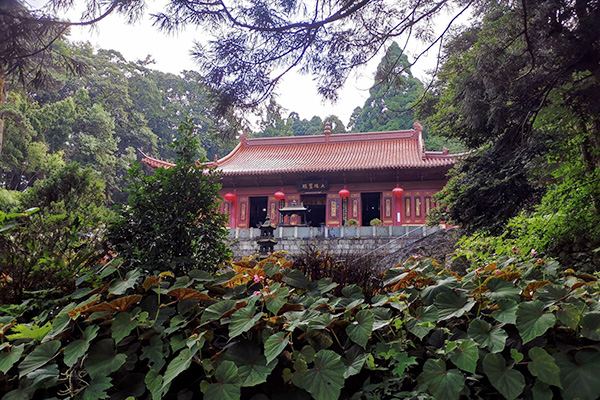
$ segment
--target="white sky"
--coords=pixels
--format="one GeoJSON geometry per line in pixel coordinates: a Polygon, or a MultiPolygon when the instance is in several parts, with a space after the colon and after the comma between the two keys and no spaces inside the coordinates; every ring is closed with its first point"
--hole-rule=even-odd
{"type": "MultiPolygon", "coordinates": [[[[118,50],[128,61],[144,59],[149,53],[156,62],[151,68],[177,74],[184,70],[195,70],[195,65],[190,53],[194,40],[202,40],[202,32],[189,28],[178,34],[166,34],[153,27],[149,17],[130,25],[122,16],[114,14],[107,17],[101,21],[92,29],[88,27],[73,27],[70,36],[71,41],[88,41],[97,48],[118,50]]],[[[288,112],[295,111],[303,118],[309,119],[316,115],[322,118],[332,114],[337,115],[346,125],[352,112],[358,106],[362,107],[369,94],[368,90],[373,84],[374,70],[384,54],[380,54],[365,67],[359,68],[354,75],[349,78],[341,92],[337,103],[324,102],[317,94],[316,85],[310,76],[302,75],[292,72],[285,77],[277,89],[278,96],[277,100],[288,112]]],[[[436,53],[434,48],[427,57],[423,57],[412,69],[413,74],[425,82],[428,78],[425,72],[434,68],[436,53]]],[[[159,10],[164,0],[149,1],[148,11],[159,10]]],[[[78,20],[78,13],[69,13],[69,20],[78,20]]],[[[43,4],[45,0],[31,0],[32,6],[43,4]]]]}

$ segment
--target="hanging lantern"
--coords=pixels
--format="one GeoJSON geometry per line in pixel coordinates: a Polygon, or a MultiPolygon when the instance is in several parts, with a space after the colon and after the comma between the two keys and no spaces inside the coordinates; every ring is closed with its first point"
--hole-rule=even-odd
{"type": "Polygon", "coordinates": [[[344,188],[339,191],[339,193],[338,193],[341,198],[348,198],[350,195],[350,193],[345,184],[344,188]]]}
{"type": "Polygon", "coordinates": [[[234,194],[230,192],[226,194],[225,195],[224,197],[226,201],[230,202],[234,202],[236,198],[235,194],[234,194]]]}
{"type": "Polygon", "coordinates": [[[278,200],[280,201],[285,199],[285,193],[283,192],[283,188],[280,188],[282,189],[274,193],[274,197],[278,200]]]}
{"type": "Polygon", "coordinates": [[[399,198],[403,195],[404,191],[402,188],[400,188],[398,184],[397,185],[392,191],[393,196],[399,198]]]}

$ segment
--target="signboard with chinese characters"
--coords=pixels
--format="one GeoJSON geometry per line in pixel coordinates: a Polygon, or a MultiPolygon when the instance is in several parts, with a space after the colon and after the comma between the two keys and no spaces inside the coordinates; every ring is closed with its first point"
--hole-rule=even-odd
{"type": "Polygon", "coordinates": [[[328,180],[315,179],[313,180],[302,180],[297,183],[297,189],[299,192],[322,191],[328,190],[328,180]]]}

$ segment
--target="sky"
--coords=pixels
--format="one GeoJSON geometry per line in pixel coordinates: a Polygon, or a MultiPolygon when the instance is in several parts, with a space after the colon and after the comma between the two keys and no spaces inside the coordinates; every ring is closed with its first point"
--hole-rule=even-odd
{"type": "MultiPolygon", "coordinates": [[[[128,24],[123,16],[112,14],[101,21],[93,27],[71,27],[70,41],[87,41],[97,48],[118,50],[128,61],[144,60],[148,54],[157,62],[150,67],[165,72],[177,74],[184,70],[195,70],[196,66],[190,54],[194,40],[202,40],[202,32],[189,27],[184,31],[177,34],[167,34],[152,26],[151,20],[148,16],[133,24],[128,24]]],[[[384,53],[376,57],[367,65],[357,69],[340,92],[339,100],[335,104],[324,102],[317,93],[316,85],[310,76],[297,74],[293,71],[284,78],[277,90],[278,95],[277,100],[288,112],[295,111],[304,119],[309,119],[316,115],[323,119],[332,114],[338,116],[343,123],[347,124],[353,110],[358,106],[362,107],[369,94],[369,89],[373,84],[375,70],[384,53]]],[[[431,70],[435,64],[435,54],[431,54],[413,67],[413,74],[422,80],[428,79],[426,71],[431,70]]],[[[149,1],[147,15],[154,10],[160,9],[160,3],[165,0],[149,1]]],[[[73,21],[78,20],[79,12],[72,12],[64,17],[73,21]]],[[[43,0],[33,0],[33,6],[43,4],[43,0]]]]}

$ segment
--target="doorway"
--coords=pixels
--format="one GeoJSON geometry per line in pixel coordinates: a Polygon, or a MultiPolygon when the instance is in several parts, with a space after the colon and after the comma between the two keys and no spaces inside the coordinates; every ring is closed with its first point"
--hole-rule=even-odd
{"type": "Polygon", "coordinates": [[[361,193],[362,213],[362,226],[370,226],[370,221],[376,218],[381,219],[381,193],[377,192],[377,193],[361,193]]]}
{"type": "Polygon", "coordinates": [[[309,210],[308,218],[307,216],[309,226],[314,227],[319,227],[326,223],[326,195],[302,195],[301,200],[302,204],[309,210]]]}
{"type": "Polygon", "coordinates": [[[249,227],[253,228],[257,226],[265,221],[267,216],[267,208],[268,196],[262,197],[250,197],[249,216],[249,227]]]}

